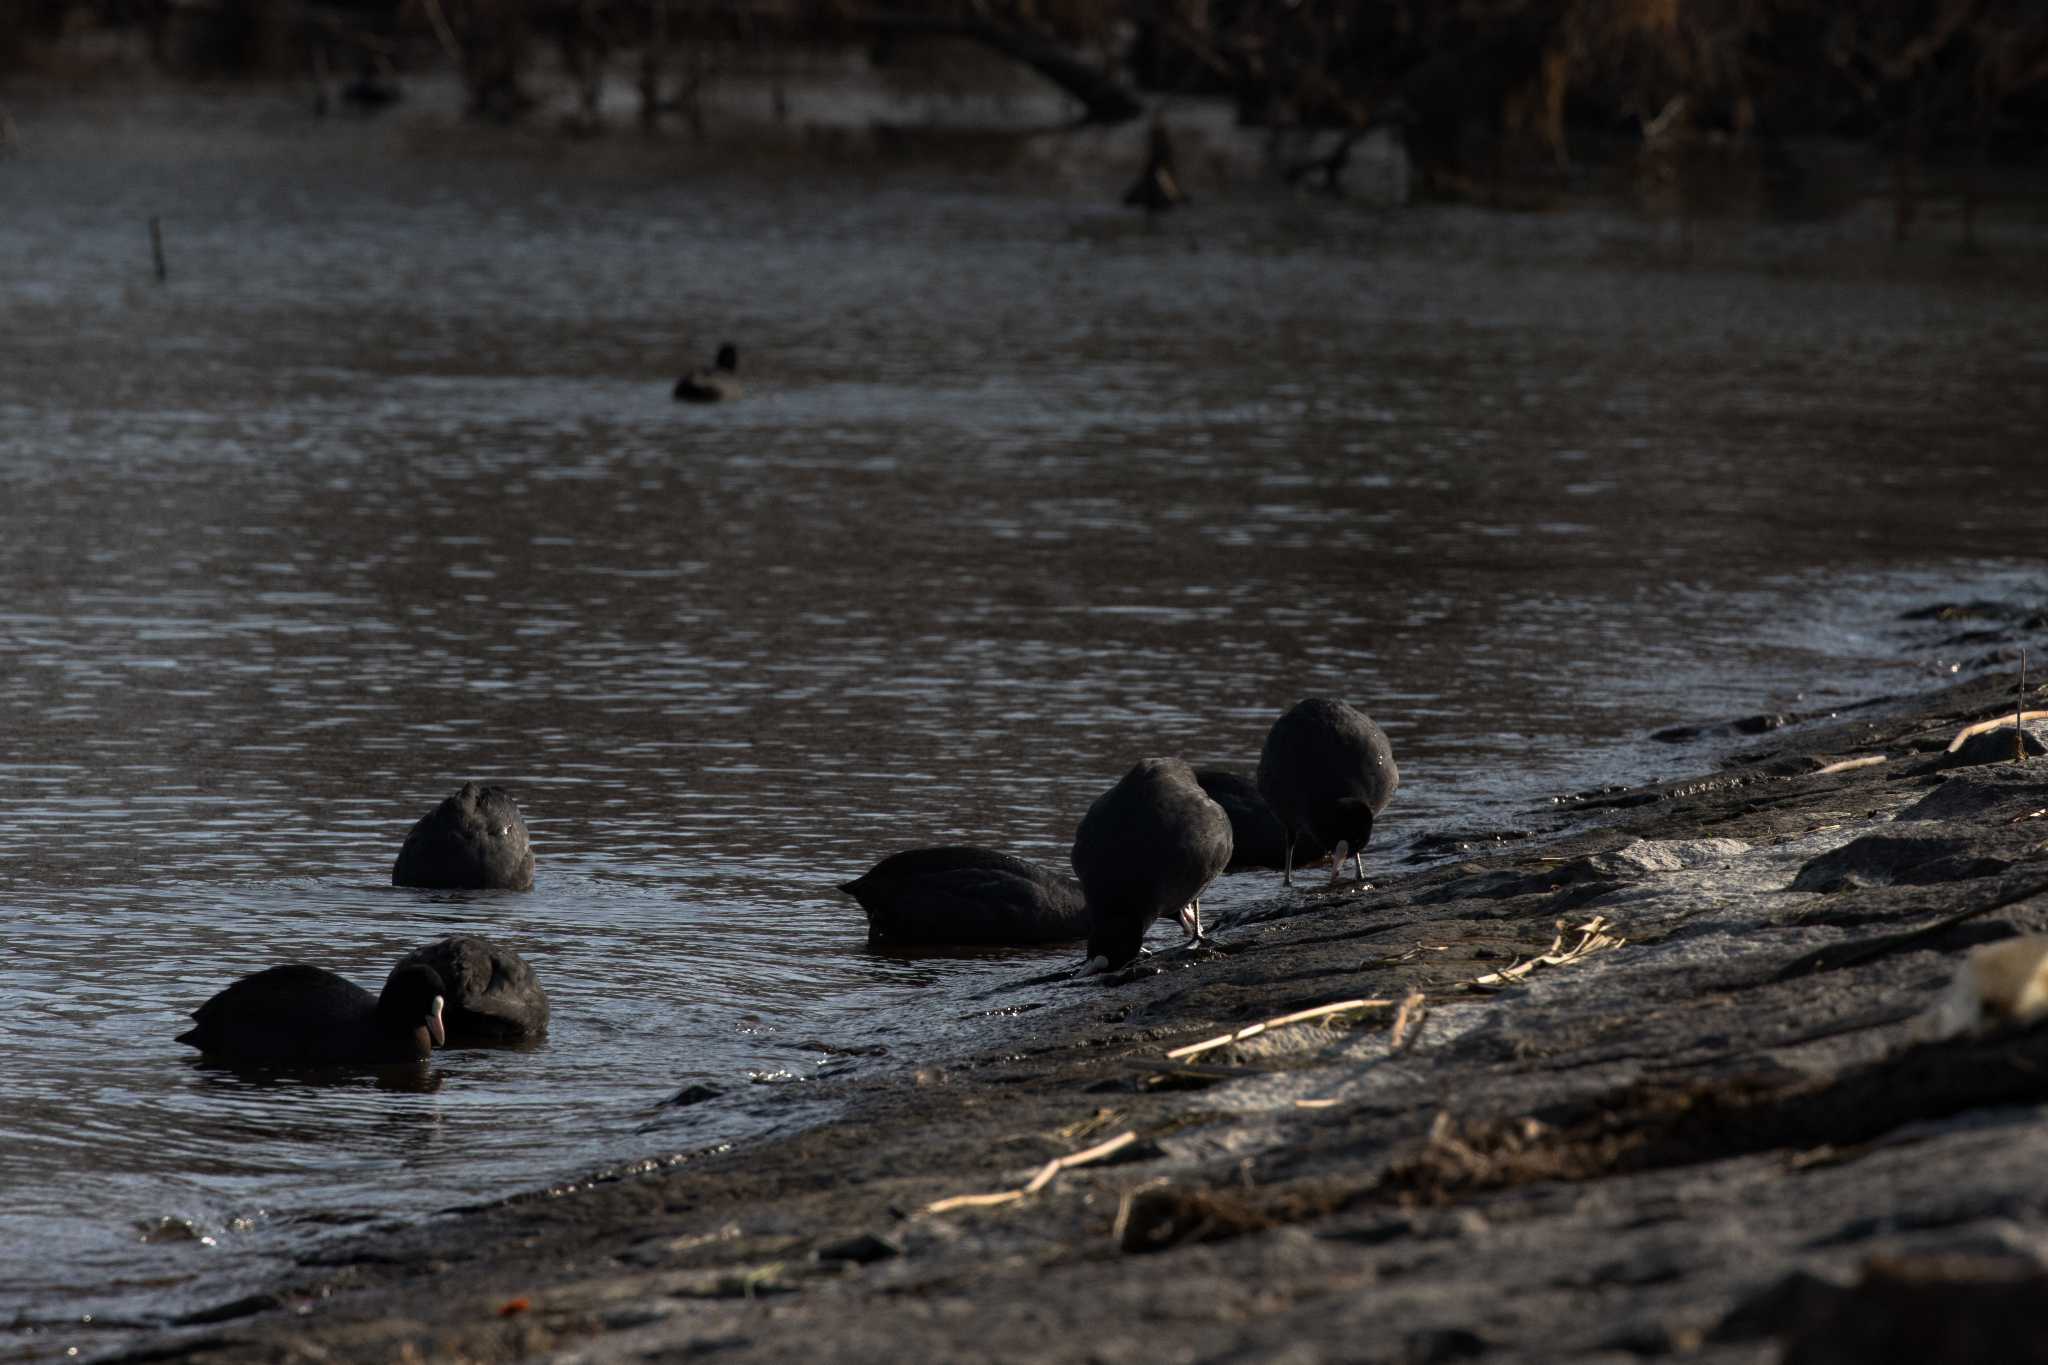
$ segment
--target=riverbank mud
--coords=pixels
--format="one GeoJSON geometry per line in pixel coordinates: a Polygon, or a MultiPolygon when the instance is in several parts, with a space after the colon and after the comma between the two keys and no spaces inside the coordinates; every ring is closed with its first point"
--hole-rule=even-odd
{"type": "Polygon", "coordinates": [[[269,1293],[220,1305],[118,1357],[130,1361],[849,1359],[1432,1361],[1682,1356],[1694,1360],[1979,1359],[2042,1333],[2048,1225],[2038,1174],[2048,1150],[2048,1032],[2022,1028],[1932,1039],[1925,1019],[1970,947],[2048,926],[2048,770],[2038,762],[1953,768],[1946,746],[1961,727],[2012,711],[2011,674],[1772,730],[1717,773],[1559,800],[1503,851],[1356,886],[1271,888],[1197,957],[1166,955],[1122,985],[1075,982],[1065,1003],[1014,1010],[989,990],[985,1054],[841,1081],[842,1118],[757,1145],[691,1154],[342,1243],[269,1293]],[[1338,1004],[1294,1023],[1250,1026],[1338,1004]]]}

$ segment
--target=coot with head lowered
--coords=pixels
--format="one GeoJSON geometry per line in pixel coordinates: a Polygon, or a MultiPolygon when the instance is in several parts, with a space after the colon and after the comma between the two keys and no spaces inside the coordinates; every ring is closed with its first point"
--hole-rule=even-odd
{"type": "Polygon", "coordinates": [[[1071,858],[1083,888],[1089,912],[1088,971],[1113,970],[1137,958],[1146,930],[1161,914],[1179,913],[1192,939],[1200,939],[1199,894],[1229,863],[1232,850],[1232,828],[1226,812],[1204,793],[1188,764],[1176,759],[1143,759],[1092,805],[1078,826],[1071,858]]]}
{"type": "Polygon", "coordinates": [[[402,973],[415,966],[431,968],[446,986],[443,1020],[447,1046],[465,1047],[532,1043],[546,1037],[550,1013],[549,1002],[534,970],[512,949],[478,935],[452,935],[414,950],[399,961],[386,984],[387,993],[402,973]]]}
{"type": "Polygon", "coordinates": [[[176,1038],[208,1056],[238,1062],[289,1065],[389,1064],[423,1061],[446,1039],[442,1018],[445,984],[431,968],[416,964],[395,970],[378,996],[325,969],[293,963],[243,977],[194,1010],[195,1026],[176,1038]]]}
{"type": "Polygon", "coordinates": [[[1275,722],[1265,742],[1257,771],[1257,786],[1286,831],[1287,847],[1283,862],[1284,880],[1292,885],[1293,849],[1307,839],[1330,849],[1333,883],[1348,852],[1362,881],[1362,852],[1378,817],[1398,788],[1399,774],[1384,732],[1362,713],[1343,702],[1312,698],[1300,702],[1275,722]]]}
{"type": "Polygon", "coordinates": [[[527,828],[514,798],[503,788],[467,782],[413,826],[393,866],[393,885],[435,889],[495,889],[530,890],[533,884],[534,860],[527,828]]]}
{"type": "Polygon", "coordinates": [[[1027,945],[1076,941],[1087,934],[1087,914],[1080,884],[1020,858],[975,846],[941,846],[909,850],[892,855],[861,876],[838,887],[859,902],[869,921],[869,942],[878,946],[1027,945]]]}
{"type": "MultiPolygon", "coordinates": [[[[1233,851],[1227,871],[1255,868],[1281,868],[1287,856],[1286,830],[1252,780],[1222,769],[1204,768],[1195,770],[1196,779],[1206,794],[1224,810],[1232,825],[1233,851]]],[[[1323,857],[1325,852],[1319,844],[1300,849],[1305,861],[1323,857]]]]}

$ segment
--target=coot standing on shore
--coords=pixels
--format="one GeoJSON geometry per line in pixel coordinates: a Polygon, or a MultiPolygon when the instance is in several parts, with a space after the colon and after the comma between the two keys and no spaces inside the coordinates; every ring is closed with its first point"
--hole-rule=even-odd
{"type": "Polygon", "coordinates": [[[1275,722],[1264,744],[1256,784],[1287,832],[1287,846],[1283,866],[1285,884],[1292,884],[1293,848],[1306,838],[1330,849],[1333,884],[1347,853],[1353,858],[1359,880],[1363,880],[1362,851],[1371,835],[1375,819],[1395,794],[1400,778],[1385,734],[1367,716],[1343,702],[1314,698],[1303,700],[1275,722]]]}
{"type": "Polygon", "coordinates": [[[240,1062],[285,1065],[364,1065],[425,1061],[446,1038],[442,1018],[445,984],[431,968],[416,963],[394,971],[378,996],[323,968],[292,964],[267,969],[236,981],[193,1011],[195,1026],[176,1038],[207,1056],[240,1062]]]}
{"type": "Polygon", "coordinates": [[[1080,884],[1019,858],[980,847],[956,845],[907,850],[887,857],[867,873],[837,888],[856,899],[868,917],[870,942],[879,945],[1026,945],[1074,941],[1087,935],[1088,920],[1080,884]]]}
{"type": "Polygon", "coordinates": [[[1114,970],[1137,958],[1146,930],[1161,914],[1178,913],[1193,942],[1200,940],[1199,894],[1229,863],[1232,850],[1231,822],[1223,810],[1202,791],[1190,766],[1180,760],[1155,758],[1142,760],[1089,807],[1077,830],[1071,858],[1083,888],[1090,917],[1087,971],[1114,970]]]}
{"type": "MultiPolygon", "coordinates": [[[[1224,769],[1195,769],[1195,777],[1205,793],[1224,810],[1232,825],[1233,849],[1227,872],[1253,868],[1281,868],[1287,856],[1287,831],[1252,781],[1224,769]]],[[[1304,861],[1324,857],[1326,852],[1320,845],[1312,844],[1302,850],[1304,861]]]]}

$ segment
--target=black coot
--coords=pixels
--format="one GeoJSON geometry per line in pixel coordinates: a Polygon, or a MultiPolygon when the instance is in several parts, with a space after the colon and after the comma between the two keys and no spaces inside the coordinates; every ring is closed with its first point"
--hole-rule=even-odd
{"type": "Polygon", "coordinates": [[[1020,858],[974,846],[943,846],[910,850],[891,855],[862,876],[838,888],[858,901],[868,917],[870,942],[879,945],[1024,945],[1076,941],[1088,933],[1085,904],[1079,884],[1020,858]]]}
{"type": "Polygon", "coordinates": [[[415,965],[432,969],[447,987],[443,1017],[447,1046],[461,1047],[532,1043],[546,1037],[550,1012],[547,996],[531,967],[511,949],[479,936],[456,934],[414,950],[399,961],[386,985],[387,994],[400,974],[415,965]]]}
{"type": "Polygon", "coordinates": [[[1375,820],[1398,789],[1399,775],[1385,734],[1364,714],[1341,702],[1312,698],[1301,701],[1272,725],[1258,766],[1257,787],[1286,830],[1288,846],[1282,863],[1286,881],[1290,885],[1294,850],[1310,842],[1330,850],[1333,882],[1339,874],[1344,856],[1351,855],[1359,877],[1363,881],[1362,852],[1371,835],[1375,820]]]}
{"type": "Polygon", "coordinates": [[[675,400],[702,403],[724,401],[737,398],[741,393],[741,387],[736,378],[737,358],[736,348],[729,343],[720,346],[712,367],[695,371],[678,379],[673,391],[675,400]]]}
{"type": "Polygon", "coordinates": [[[393,973],[378,996],[325,969],[293,963],[245,976],[194,1010],[195,1026],[176,1038],[209,1056],[238,1062],[295,1065],[411,1063],[425,1060],[445,1039],[442,1011],[446,988],[430,967],[415,964],[393,973]]]}
{"type": "MultiPolygon", "coordinates": [[[[1286,830],[1251,780],[1222,769],[1197,769],[1194,776],[1201,787],[1224,810],[1232,825],[1233,851],[1227,872],[1248,868],[1282,868],[1286,857],[1286,830]]],[[[1322,858],[1326,851],[1310,841],[1310,846],[1299,848],[1305,862],[1322,858]]]]}
{"type": "Polygon", "coordinates": [[[513,797],[504,788],[467,783],[414,825],[404,842],[393,869],[393,885],[437,889],[491,889],[530,890],[533,884],[534,860],[526,825],[513,797]]]}
{"type": "Polygon", "coordinates": [[[1137,958],[1146,929],[1161,914],[1179,914],[1192,939],[1200,938],[1198,895],[1229,863],[1232,851],[1231,823],[1224,810],[1204,793],[1190,767],[1178,759],[1142,759],[1117,784],[1093,803],[1078,827],[1071,858],[1084,890],[1090,918],[1088,941],[1088,970],[1113,970],[1137,958]]]}

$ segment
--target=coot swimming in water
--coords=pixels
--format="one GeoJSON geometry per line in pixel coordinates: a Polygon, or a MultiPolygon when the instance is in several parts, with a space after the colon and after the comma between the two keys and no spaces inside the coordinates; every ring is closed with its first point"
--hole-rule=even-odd
{"type": "Polygon", "coordinates": [[[1192,941],[1200,940],[1199,894],[1228,865],[1232,850],[1231,823],[1224,811],[1202,791],[1191,768],[1179,759],[1140,760],[1118,783],[1093,803],[1077,828],[1071,858],[1084,890],[1090,918],[1087,971],[1114,970],[1137,958],[1146,929],[1160,914],[1179,913],[1192,941]]]}
{"type": "Polygon", "coordinates": [[[513,797],[504,788],[467,783],[414,825],[404,842],[393,869],[393,885],[435,889],[532,889],[534,862],[527,827],[513,797]]]}
{"type": "Polygon", "coordinates": [[[445,985],[444,1026],[447,1046],[463,1047],[534,1042],[546,1037],[550,1012],[548,999],[532,968],[513,950],[478,935],[454,935],[418,948],[399,960],[385,986],[387,992],[407,968],[420,965],[432,969],[445,985]]]}
{"type": "Polygon", "coordinates": [[[1287,848],[1283,863],[1285,882],[1292,884],[1293,848],[1307,840],[1329,848],[1334,883],[1347,853],[1353,858],[1359,879],[1363,881],[1362,854],[1377,817],[1397,790],[1400,777],[1384,732],[1365,715],[1342,702],[1312,698],[1301,701],[1272,725],[1258,766],[1257,787],[1286,830],[1287,848]]]}
{"type": "Polygon", "coordinates": [[[880,945],[1026,945],[1075,941],[1089,932],[1085,902],[1079,883],[1009,854],[971,846],[941,846],[898,852],[839,889],[857,900],[869,918],[869,942],[880,945]]]}
{"type": "Polygon", "coordinates": [[[678,379],[673,391],[675,400],[705,403],[735,399],[741,395],[741,387],[736,378],[737,358],[736,348],[728,342],[720,347],[712,367],[695,371],[678,379]]]}
{"type": "Polygon", "coordinates": [[[175,1039],[213,1057],[242,1062],[293,1065],[418,1063],[446,1040],[441,1014],[446,988],[434,970],[422,965],[403,966],[390,976],[381,995],[375,995],[332,972],[305,964],[273,967],[238,980],[192,1011],[196,1025],[175,1039]]]}

